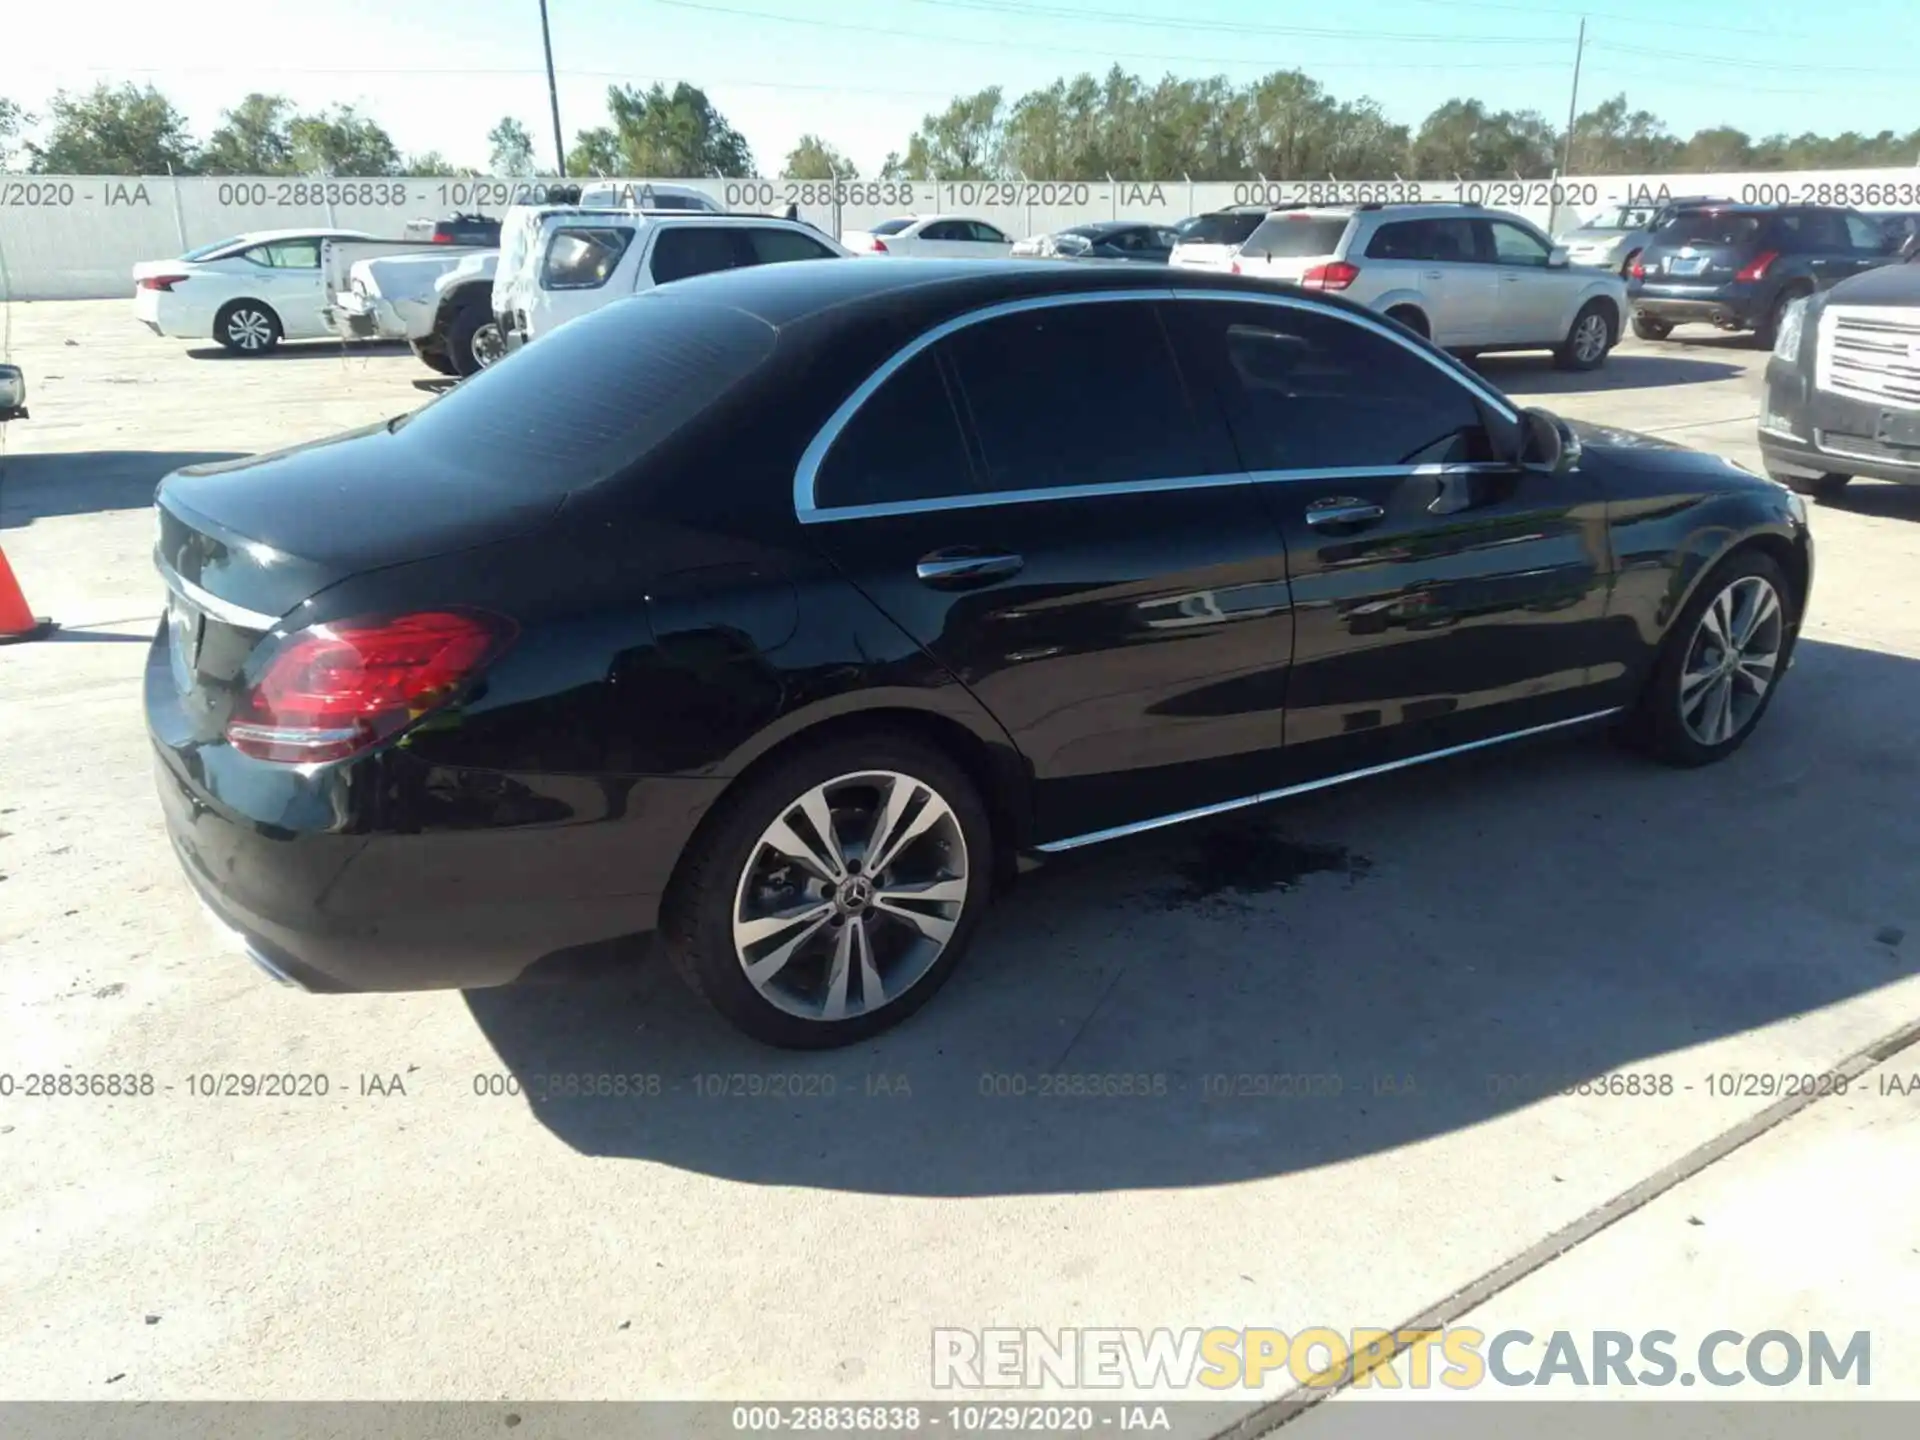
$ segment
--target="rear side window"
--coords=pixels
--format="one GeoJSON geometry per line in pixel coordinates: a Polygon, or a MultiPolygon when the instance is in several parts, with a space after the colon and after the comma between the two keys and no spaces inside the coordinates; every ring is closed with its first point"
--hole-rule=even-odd
{"type": "Polygon", "coordinates": [[[698,275],[712,273],[755,263],[754,254],[745,243],[743,233],[736,228],[676,225],[662,229],[654,245],[650,266],[654,280],[661,284],[698,275]]]}
{"type": "Polygon", "coordinates": [[[550,290],[598,289],[607,282],[633,238],[633,228],[624,226],[582,226],[557,228],[550,240],[541,276],[541,287],[550,290]]]}
{"type": "Polygon", "coordinates": [[[1682,212],[1656,234],[1662,245],[1744,245],[1755,239],[1760,232],[1762,217],[1751,214],[1708,211],[1682,212]]]}
{"type": "Polygon", "coordinates": [[[966,327],[939,344],[957,383],[960,401],[975,430],[984,467],[983,488],[1000,492],[1204,475],[1214,470],[1154,306],[1143,302],[1088,302],[1023,311],[966,327]]]}
{"type": "Polygon", "coordinates": [[[1265,217],[1257,213],[1218,212],[1199,216],[1183,235],[1183,243],[1195,244],[1240,245],[1259,228],[1265,217]]]}
{"type": "Polygon", "coordinates": [[[1211,376],[1224,401],[1246,467],[1256,471],[1400,466],[1495,459],[1479,407],[1466,387],[1402,345],[1331,314],[1273,306],[1208,303],[1175,307],[1197,371],[1211,376]]]}
{"type": "Polygon", "coordinates": [[[819,508],[840,507],[949,497],[972,492],[976,487],[963,436],[944,376],[931,351],[922,351],[881,385],[860,408],[829,450],[815,482],[815,503],[819,508]]]}
{"type": "Polygon", "coordinates": [[[804,260],[837,258],[834,251],[818,241],[794,231],[770,228],[756,229],[746,231],[754,263],[765,264],[804,260]]]}
{"type": "Polygon", "coordinates": [[[939,222],[926,226],[921,232],[919,238],[934,241],[968,240],[972,238],[967,228],[957,222],[939,222]]]}
{"type": "Polygon", "coordinates": [[[1292,258],[1331,255],[1335,253],[1349,223],[1348,216],[1316,217],[1304,215],[1273,215],[1267,217],[1249,236],[1242,248],[1247,255],[1292,258]]]}
{"type": "Polygon", "coordinates": [[[777,334],[766,322],[736,309],[678,300],[668,291],[601,308],[554,330],[504,363],[479,372],[397,424],[394,430],[435,467],[472,467],[483,474],[512,476],[514,484],[533,493],[558,496],[606,478],[653,450],[767,362],[777,334]]]}

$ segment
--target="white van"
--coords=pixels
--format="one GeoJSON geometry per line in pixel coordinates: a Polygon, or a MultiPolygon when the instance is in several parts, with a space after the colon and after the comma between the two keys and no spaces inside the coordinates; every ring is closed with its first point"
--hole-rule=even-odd
{"type": "Polygon", "coordinates": [[[565,207],[530,216],[511,233],[504,229],[493,295],[496,321],[509,350],[618,298],[691,276],[753,265],[848,257],[851,252],[808,224],[771,217],[565,207]]]}

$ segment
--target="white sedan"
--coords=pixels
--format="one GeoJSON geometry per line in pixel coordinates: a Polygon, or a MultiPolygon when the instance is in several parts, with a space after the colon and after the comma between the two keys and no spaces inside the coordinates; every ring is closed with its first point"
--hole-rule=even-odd
{"type": "Polygon", "coordinates": [[[857,255],[906,255],[928,257],[997,259],[1010,257],[1014,241],[990,223],[957,215],[934,215],[888,219],[865,229],[844,231],[840,243],[857,255]]]}
{"type": "Polygon", "coordinates": [[[263,354],[285,339],[323,338],[331,333],[323,313],[327,302],[320,264],[321,243],[328,239],[371,239],[364,232],[343,230],[286,230],[249,233],[195,249],[176,259],[142,262],[133,268],[136,317],[159,335],[187,339],[214,339],[229,350],[243,354],[263,354]]]}

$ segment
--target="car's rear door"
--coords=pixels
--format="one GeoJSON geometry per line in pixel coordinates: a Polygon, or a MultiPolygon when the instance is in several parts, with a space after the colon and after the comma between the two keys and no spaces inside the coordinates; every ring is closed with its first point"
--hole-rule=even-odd
{"type": "Polygon", "coordinates": [[[1390,295],[1411,294],[1420,296],[1435,344],[1466,348],[1487,338],[1490,318],[1494,310],[1498,280],[1493,266],[1478,263],[1473,223],[1465,218],[1438,217],[1381,223],[1357,258],[1367,303],[1378,310],[1388,308],[1390,295]]]}
{"type": "Polygon", "coordinates": [[[1296,637],[1286,716],[1289,771],[1306,776],[1338,772],[1596,711],[1632,652],[1632,637],[1609,629],[1606,614],[1611,570],[1605,499],[1598,482],[1578,470],[1548,476],[1496,458],[1510,448],[1516,418],[1505,402],[1455,363],[1373,320],[1304,301],[1193,298],[1174,305],[1184,368],[1212,380],[1261,498],[1286,539],[1296,637]]]}
{"type": "Polygon", "coordinates": [[[1030,765],[1036,783],[1038,840],[1048,843],[1258,791],[1278,758],[1292,630],[1281,541],[1240,467],[1216,406],[1195,403],[1174,363],[1156,300],[1136,291],[1115,299],[1075,296],[1003,305],[886,367],[862,386],[815,442],[798,476],[802,521],[843,573],[991,709],[1030,765]]]}

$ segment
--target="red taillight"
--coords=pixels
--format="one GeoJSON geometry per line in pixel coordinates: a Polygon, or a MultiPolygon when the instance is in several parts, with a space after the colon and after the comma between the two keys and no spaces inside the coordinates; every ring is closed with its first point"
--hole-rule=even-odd
{"type": "Polygon", "coordinates": [[[1236,275],[1242,274],[1242,268],[1238,259],[1231,260],[1230,267],[1230,273],[1236,275]]]}
{"type": "Polygon", "coordinates": [[[191,277],[176,274],[144,277],[137,282],[138,288],[170,292],[173,285],[184,282],[191,277]]]}
{"type": "Polygon", "coordinates": [[[1646,278],[1646,267],[1641,260],[1636,259],[1632,263],[1629,271],[1630,277],[1637,280],[1646,278]]]}
{"type": "Polygon", "coordinates": [[[315,763],[341,759],[385,740],[447,700],[512,641],[517,627],[500,617],[465,611],[434,611],[383,619],[317,625],[288,636],[268,658],[263,672],[235,710],[225,733],[234,748],[257,759],[287,763],[315,763]]]}
{"type": "Polygon", "coordinates": [[[1360,273],[1358,266],[1342,261],[1335,261],[1309,268],[1300,279],[1301,288],[1333,291],[1342,290],[1350,286],[1360,273]]]}
{"type": "Polygon", "coordinates": [[[1755,282],[1764,278],[1772,262],[1778,258],[1778,252],[1763,252],[1737,273],[1736,280],[1743,282],[1755,282]]]}
{"type": "Polygon", "coordinates": [[[877,237],[871,239],[871,250],[876,253],[890,253],[884,241],[877,237]]]}
{"type": "Polygon", "coordinates": [[[436,231],[432,237],[431,243],[436,244],[449,244],[453,243],[453,236],[448,233],[436,231]]]}

